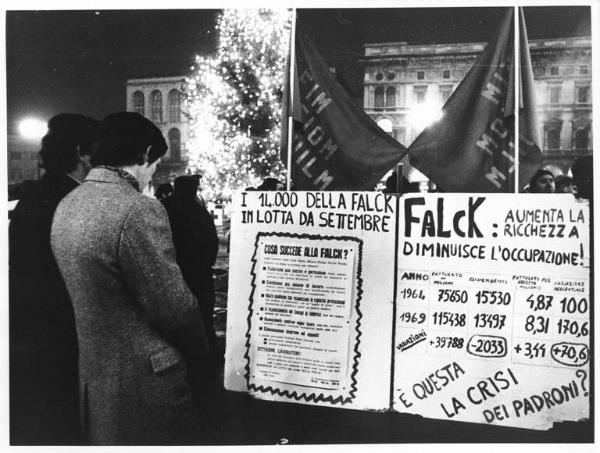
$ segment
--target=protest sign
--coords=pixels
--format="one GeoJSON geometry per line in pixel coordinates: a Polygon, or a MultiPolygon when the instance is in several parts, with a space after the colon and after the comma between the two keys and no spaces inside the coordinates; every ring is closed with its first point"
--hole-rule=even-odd
{"type": "Polygon", "coordinates": [[[247,391],[258,398],[362,409],[378,409],[389,405],[389,392],[383,391],[390,383],[392,292],[394,277],[394,245],[396,226],[396,198],[384,194],[349,192],[249,192],[236,195],[232,220],[225,384],[229,390],[247,391]],[[376,349],[378,354],[363,354],[376,349]],[[382,356],[386,365],[382,367],[382,356]]]}
{"type": "Polygon", "coordinates": [[[394,382],[394,409],[427,417],[533,428],[549,428],[555,420],[576,420],[588,417],[590,310],[589,265],[589,214],[587,204],[577,203],[571,195],[451,195],[408,196],[403,202],[399,231],[394,382]]]}
{"type": "Polygon", "coordinates": [[[227,389],[248,392],[257,398],[359,409],[392,410],[434,418],[538,429],[549,429],[554,421],[583,419],[589,417],[590,301],[589,266],[589,207],[569,195],[453,194],[408,195],[400,199],[377,193],[339,192],[250,192],[237,195],[233,209],[225,380],[227,389]]]}

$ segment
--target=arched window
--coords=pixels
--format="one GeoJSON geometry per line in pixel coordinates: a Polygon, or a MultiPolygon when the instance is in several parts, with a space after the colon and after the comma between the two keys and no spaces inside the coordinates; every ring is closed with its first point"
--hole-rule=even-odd
{"type": "Polygon", "coordinates": [[[180,93],[177,89],[173,89],[169,92],[168,97],[169,121],[174,122],[179,122],[181,119],[181,98],[180,93]]]}
{"type": "Polygon", "coordinates": [[[145,105],[144,93],[141,91],[137,91],[133,93],[133,110],[143,116],[145,115],[145,105]]]}
{"type": "Polygon", "coordinates": [[[151,94],[151,118],[153,122],[162,123],[163,119],[162,102],[162,93],[158,90],[154,90],[151,94]]]}
{"type": "Polygon", "coordinates": [[[386,103],[386,107],[394,107],[396,104],[396,91],[395,87],[391,86],[387,88],[385,94],[386,100],[385,105],[386,103]]]}
{"type": "Polygon", "coordinates": [[[384,91],[383,87],[377,87],[375,90],[375,102],[374,104],[375,108],[382,108],[384,105],[384,91]]]}
{"type": "Polygon", "coordinates": [[[168,133],[168,137],[171,160],[176,161],[181,161],[181,135],[180,130],[176,128],[171,128],[168,133]]]}
{"type": "Polygon", "coordinates": [[[547,148],[555,150],[560,148],[560,129],[557,128],[547,129],[547,148]]]}
{"type": "Polygon", "coordinates": [[[588,149],[589,140],[588,137],[588,130],[586,129],[578,129],[575,133],[575,149],[580,150],[588,149]]]}

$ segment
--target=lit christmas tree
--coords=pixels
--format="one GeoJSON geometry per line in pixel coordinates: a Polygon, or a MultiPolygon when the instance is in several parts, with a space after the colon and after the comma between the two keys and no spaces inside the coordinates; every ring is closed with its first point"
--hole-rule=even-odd
{"type": "Polygon", "coordinates": [[[257,185],[267,176],[285,178],[285,166],[279,159],[281,111],[281,103],[286,57],[289,46],[291,12],[287,10],[224,10],[217,22],[219,40],[216,55],[208,57],[197,56],[193,74],[188,80],[188,104],[190,115],[189,169],[203,174],[203,191],[206,198],[229,197],[233,191],[257,185]]]}

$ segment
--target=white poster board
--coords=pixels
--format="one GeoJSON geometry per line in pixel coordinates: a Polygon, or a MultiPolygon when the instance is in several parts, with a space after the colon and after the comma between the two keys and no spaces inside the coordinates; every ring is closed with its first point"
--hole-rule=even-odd
{"type": "Polygon", "coordinates": [[[571,195],[431,195],[423,197],[413,196],[404,199],[399,227],[394,388],[394,409],[427,417],[529,428],[549,429],[554,421],[583,419],[589,416],[590,295],[589,278],[589,209],[587,204],[577,203],[571,195]]]}
{"type": "Polygon", "coordinates": [[[486,195],[446,194],[410,195],[399,199],[377,193],[335,192],[247,192],[233,199],[225,384],[228,390],[244,391],[263,399],[359,409],[393,410],[427,417],[538,429],[549,429],[554,421],[586,419],[589,415],[590,288],[589,283],[589,207],[568,195],[486,195]]]}
{"type": "Polygon", "coordinates": [[[231,224],[231,244],[225,375],[225,385],[228,390],[246,391],[258,398],[362,409],[381,409],[389,405],[393,317],[394,245],[396,226],[396,198],[377,193],[309,192],[246,192],[234,197],[231,224]],[[377,349],[379,354],[364,354],[377,349]],[[365,279],[365,275],[378,277],[365,279]]]}

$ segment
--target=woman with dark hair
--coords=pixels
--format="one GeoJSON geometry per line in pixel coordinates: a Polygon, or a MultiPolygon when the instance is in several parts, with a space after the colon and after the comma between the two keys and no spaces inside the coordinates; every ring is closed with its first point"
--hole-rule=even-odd
{"type": "Polygon", "coordinates": [[[49,445],[79,443],[78,410],[77,344],[72,305],[50,248],[50,230],[54,213],[60,200],[79,185],[91,168],[90,162],[99,122],[89,117],[76,114],[60,114],[49,120],[47,133],[42,140],[42,147],[39,153],[45,173],[39,181],[26,181],[23,194],[12,215],[9,229],[10,390],[10,432],[12,444],[49,445]]]}
{"type": "Polygon", "coordinates": [[[555,180],[554,175],[551,171],[543,169],[539,169],[533,176],[530,181],[528,185],[528,193],[555,193],[555,180]]]}
{"type": "Polygon", "coordinates": [[[151,122],[137,113],[123,112],[110,115],[101,122],[98,153],[94,157],[95,166],[83,183],[58,205],[52,226],[51,245],[73,303],[79,343],[79,370],[83,427],[87,442],[97,445],[183,444],[197,442],[202,430],[200,415],[190,384],[198,382],[205,374],[208,351],[206,334],[197,302],[185,283],[177,263],[167,214],[160,202],[141,193],[168,148],[160,130],[151,122]]]}

